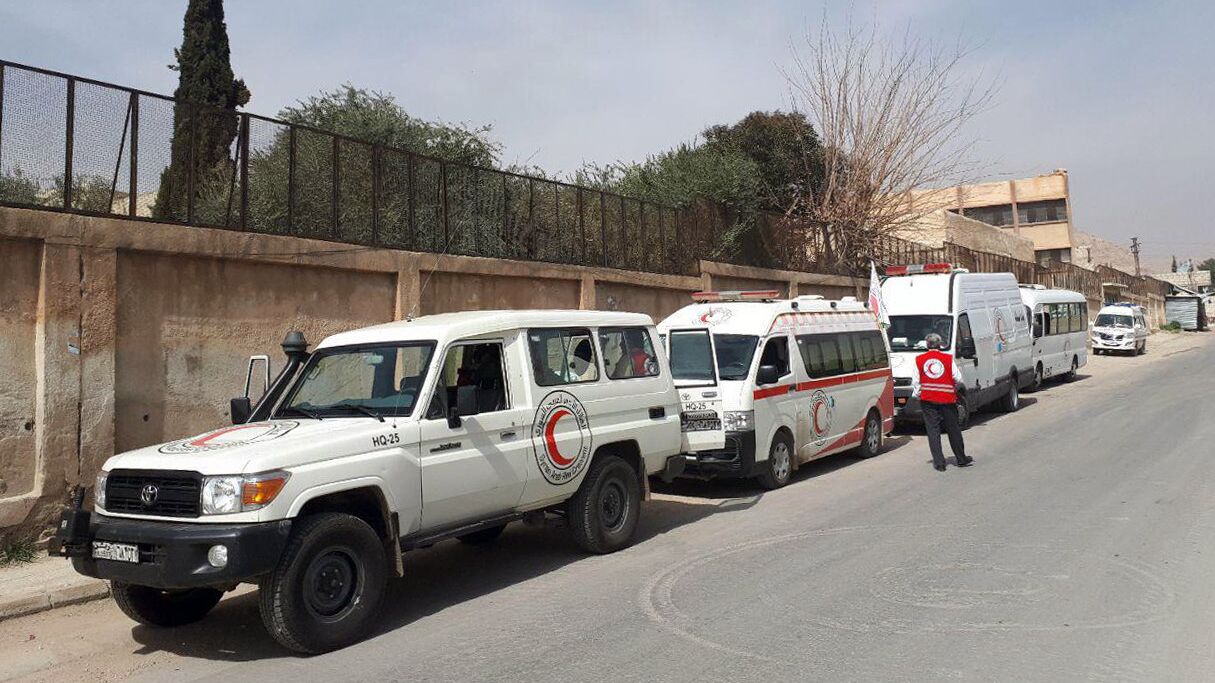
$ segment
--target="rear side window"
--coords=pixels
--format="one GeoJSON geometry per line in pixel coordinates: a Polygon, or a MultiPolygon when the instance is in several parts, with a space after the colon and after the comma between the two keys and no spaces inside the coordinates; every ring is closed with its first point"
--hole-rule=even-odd
{"type": "Polygon", "coordinates": [[[849,333],[839,333],[835,335],[840,351],[840,357],[841,369],[843,373],[850,373],[858,370],[858,362],[856,350],[853,345],[853,335],[849,333]]]}
{"type": "MultiPolygon", "coordinates": [[[[815,379],[828,377],[842,374],[842,368],[840,354],[839,343],[835,334],[822,334],[818,335],[798,335],[797,342],[800,354],[808,376],[815,379]]],[[[850,342],[845,337],[844,342],[850,342]]]]}
{"type": "Polygon", "coordinates": [[[607,377],[614,380],[656,376],[660,373],[657,358],[647,329],[643,327],[632,327],[628,328],[600,328],[599,336],[607,377]]]}
{"type": "Polygon", "coordinates": [[[850,333],[855,351],[857,370],[871,370],[885,368],[888,364],[887,356],[881,333],[875,331],[871,332],[858,332],[850,333]]]}
{"type": "Polygon", "coordinates": [[[529,350],[536,384],[544,387],[598,381],[599,373],[591,333],[585,328],[567,329],[533,329],[528,331],[529,350]]]}

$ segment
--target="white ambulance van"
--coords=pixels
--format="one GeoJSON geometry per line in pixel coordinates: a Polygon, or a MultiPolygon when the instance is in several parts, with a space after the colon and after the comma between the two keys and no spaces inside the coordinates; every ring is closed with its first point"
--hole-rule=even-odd
{"type": "Polygon", "coordinates": [[[453,537],[467,543],[492,542],[510,522],[563,518],[577,544],[591,553],[608,553],[631,544],[649,476],[681,465],[680,402],[650,317],[642,314],[583,311],[479,311],[426,316],[332,335],[310,352],[301,333],[291,333],[282,345],[289,361],[255,407],[247,397],[232,400],[233,425],[199,435],[115,455],[105,463],[96,481],[94,511],[65,510],[53,548],[83,574],[110,580],[112,596],[126,615],[149,626],[178,626],[203,619],[224,593],[241,583],[258,583],[261,614],[268,631],[285,647],[312,654],[354,643],[372,624],[389,576],[403,574],[402,552],[453,537]]]}
{"type": "Polygon", "coordinates": [[[1091,337],[1094,353],[1101,354],[1126,353],[1132,355],[1139,355],[1146,352],[1150,331],[1148,327],[1146,312],[1141,306],[1124,302],[1102,306],[1093,324],[1091,337]]]}
{"type": "Polygon", "coordinates": [[[1041,285],[1021,285],[1021,297],[1032,322],[1034,378],[1031,388],[1036,390],[1046,378],[1059,377],[1068,380],[1074,378],[1079,368],[1087,364],[1088,320],[1088,305],[1086,297],[1081,293],[1069,290],[1049,289],[1041,285]]]}
{"type": "Polygon", "coordinates": [[[959,422],[965,427],[972,412],[997,400],[1001,409],[1009,413],[1019,408],[1019,391],[1034,382],[1029,321],[1015,277],[1009,273],[971,273],[947,263],[932,264],[888,267],[881,285],[881,292],[890,320],[887,334],[892,355],[892,369],[895,380],[896,417],[900,420],[915,420],[921,417],[918,400],[912,397],[912,379],[916,371],[915,357],[926,350],[925,337],[934,331],[943,338],[945,352],[952,354],[964,380],[958,389],[959,422]]]}
{"type": "Polygon", "coordinates": [[[672,371],[683,404],[682,427],[685,433],[685,477],[755,477],[768,489],[784,486],[800,463],[852,448],[863,457],[876,456],[893,425],[893,383],[888,363],[889,352],[873,312],[852,297],[833,302],[814,295],[782,300],[776,291],[700,292],[693,295],[694,302],[659,323],[671,359],[672,371]],[[725,444],[718,445],[723,429],[725,444]]]}

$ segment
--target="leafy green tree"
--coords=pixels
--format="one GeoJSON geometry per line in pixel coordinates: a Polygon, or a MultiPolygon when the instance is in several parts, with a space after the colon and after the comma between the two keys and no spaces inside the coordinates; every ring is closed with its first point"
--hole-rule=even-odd
{"type": "Polygon", "coordinates": [[[20,167],[15,167],[11,173],[0,174],[0,199],[9,202],[25,204],[46,204],[40,198],[43,193],[37,180],[26,175],[20,167]]]}
{"type": "Polygon", "coordinates": [[[173,95],[180,104],[175,107],[170,162],[162,174],[153,213],[158,218],[180,220],[185,218],[189,200],[188,179],[193,159],[196,187],[215,185],[219,176],[231,176],[233,162],[230,150],[237,133],[238,119],[232,110],[249,102],[250,93],[243,81],[235,78],[230,62],[230,51],[222,0],[189,0],[184,20],[182,46],[175,50],[176,64],[169,67],[179,72],[179,84],[173,95]]]}
{"type": "Polygon", "coordinates": [[[754,111],[733,125],[717,125],[704,130],[703,135],[708,144],[739,152],[750,158],[756,165],[760,178],[759,197],[761,209],[774,212],[798,214],[798,202],[817,195],[824,176],[822,147],[813,126],[801,112],[754,111]]]}

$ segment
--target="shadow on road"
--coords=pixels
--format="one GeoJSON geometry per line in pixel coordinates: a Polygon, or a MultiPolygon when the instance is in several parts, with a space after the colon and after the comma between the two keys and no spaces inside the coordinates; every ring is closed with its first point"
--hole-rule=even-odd
{"type": "MultiPolygon", "coordinates": [[[[511,524],[497,541],[490,545],[472,546],[451,540],[405,554],[405,578],[391,579],[378,623],[369,638],[389,632],[450,607],[535,578],[590,557],[574,545],[560,520],[542,529],[519,523],[511,524]]],[[[236,662],[289,657],[293,654],[281,647],[264,631],[259,612],[256,590],[241,589],[225,598],[203,622],[173,629],[159,629],[135,625],[131,636],[143,646],[135,653],[148,654],[163,651],[186,657],[236,662]]],[[[642,544],[658,536],[711,515],[741,511],[751,507],[760,499],[753,487],[745,494],[714,504],[658,499],[643,503],[635,544],[642,544]]]]}

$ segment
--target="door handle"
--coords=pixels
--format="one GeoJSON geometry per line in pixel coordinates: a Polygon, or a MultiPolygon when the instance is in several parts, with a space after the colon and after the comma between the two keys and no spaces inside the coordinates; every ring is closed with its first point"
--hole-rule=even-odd
{"type": "Polygon", "coordinates": [[[665,417],[665,407],[651,407],[649,410],[649,417],[652,419],[660,419],[665,417]]]}
{"type": "Polygon", "coordinates": [[[505,431],[500,433],[500,438],[503,440],[509,440],[514,438],[517,436],[517,432],[513,431],[505,431]]]}

